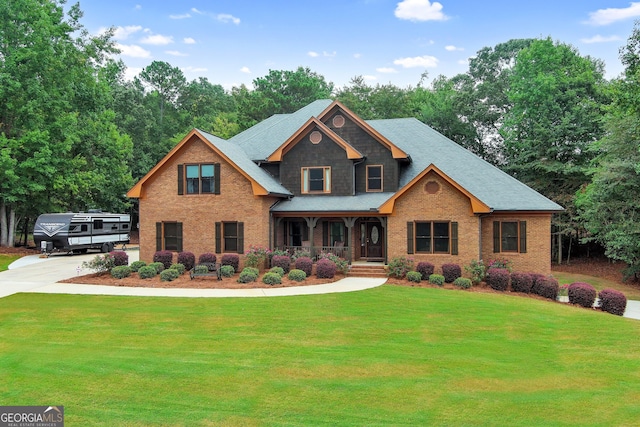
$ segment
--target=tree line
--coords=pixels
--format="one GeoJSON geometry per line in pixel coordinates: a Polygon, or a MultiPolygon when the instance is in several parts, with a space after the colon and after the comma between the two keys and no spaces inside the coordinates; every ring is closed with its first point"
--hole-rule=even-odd
{"type": "Polygon", "coordinates": [[[192,128],[198,128],[227,139],[276,113],[290,113],[317,99],[336,98],[364,119],[415,117],[566,208],[553,218],[554,258],[566,259],[574,246],[593,240],[603,247],[607,256],[628,263],[630,275],[640,270],[640,154],[639,114],[640,84],[640,23],[636,25],[620,55],[626,71],[616,79],[606,80],[602,61],[581,54],[572,46],[550,38],[510,40],[481,50],[470,60],[467,72],[450,77],[438,76],[428,85],[426,72],[415,87],[399,87],[390,83],[370,85],[362,76],[355,76],[345,87],[338,87],[305,66],[292,70],[274,70],[252,81],[252,88],[244,85],[227,90],[203,77],[188,82],[181,70],[163,61],[152,61],[133,81],[125,80],[125,63],[114,59],[113,31],[91,36],[81,24],[82,12],[76,3],[65,14],[62,0],[14,0],[0,4],[0,229],[0,246],[14,246],[16,229],[27,231],[39,213],[97,208],[122,212],[133,208],[124,193],[146,173],[192,128]]]}

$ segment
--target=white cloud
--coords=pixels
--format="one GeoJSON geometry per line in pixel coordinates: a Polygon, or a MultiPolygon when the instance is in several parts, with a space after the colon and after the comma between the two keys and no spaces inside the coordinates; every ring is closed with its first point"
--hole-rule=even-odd
{"type": "Polygon", "coordinates": [[[377,80],[377,77],[369,75],[364,75],[363,78],[365,81],[373,81],[377,80]]]}
{"type": "Polygon", "coordinates": [[[199,73],[200,73],[208,71],[208,69],[203,67],[197,67],[187,66],[189,67],[184,67],[180,69],[184,72],[199,73]]]}
{"type": "Polygon", "coordinates": [[[323,56],[326,57],[330,57],[332,58],[336,56],[337,54],[337,52],[336,51],[330,52],[323,51],[323,56]]]}
{"type": "Polygon", "coordinates": [[[178,51],[172,50],[168,50],[170,51],[165,51],[166,54],[173,56],[181,57],[185,57],[189,55],[188,54],[178,51]]]}
{"type": "Polygon", "coordinates": [[[621,40],[621,38],[620,37],[615,35],[606,37],[599,35],[597,35],[590,38],[584,38],[580,39],[580,41],[587,44],[600,43],[612,42],[621,40]]]}
{"type": "Polygon", "coordinates": [[[449,45],[444,48],[448,51],[463,51],[464,49],[464,48],[453,46],[455,45],[449,45]]]}
{"type": "Polygon", "coordinates": [[[437,67],[439,60],[433,56],[425,55],[424,56],[403,58],[398,59],[394,60],[394,64],[399,65],[405,68],[411,68],[420,67],[429,68],[433,68],[437,67]]]}
{"type": "Polygon", "coordinates": [[[614,8],[600,9],[595,12],[589,12],[589,19],[586,23],[597,26],[601,26],[610,24],[619,21],[634,18],[640,16],[640,2],[631,2],[629,7],[625,8],[614,8]]]}
{"type": "Polygon", "coordinates": [[[319,53],[318,53],[314,51],[310,51],[306,54],[309,56],[314,58],[319,56],[319,53]]]}
{"type": "MultiPolygon", "coordinates": [[[[115,28],[113,39],[118,40],[126,40],[130,35],[142,30],[142,26],[130,26],[122,27],[120,26],[115,28]]],[[[105,29],[100,29],[100,34],[107,30],[105,29]]]]}
{"type": "Polygon", "coordinates": [[[191,15],[188,13],[184,13],[186,14],[174,15],[169,15],[170,20],[171,19],[178,20],[184,19],[191,18],[191,15]]]}
{"type": "Polygon", "coordinates": [[[240,69],[240,70],[242,73],[249,74],[251,73],[250,69],[246,66],[245,66],[240,69]]]}
{"type": "Polygon", "coordinates": [[[135,45],[130,45],[116,44],[116,47],[121,51],[120,55],[136,58],[151,58],[151,53],[139,46],[135,45]]]}
{"type": "Polygon", "coordinates": [[[397,8],[395,10],[395,16],[398,18],[413,21],[443,21],[449,19],[442,11],[443,7],[441,3],[437,2],[430,3],[432,2],[429,0],[404,0],[397,4],[397,8]]]}
{"type": "Polygon", "coordinates": [[[157,34],[158,35],[150,35],[144,38],[139,43],[154,45],[166,45],[171,44],[174,42],[172,36],[165,36],[157,34]]]}
{"type": "Polygon", "coordinates": [[[191,9],[191,12],[198,14],[204,14],[206,13],[199,10],[194,7],[194,8],[191,9]]]}
{"type": "Polygon", "coordinates": [[[215,16],[215,19],[219,21],[219,22],[228,23],[232,23],[236,25],[239,25],[241,21],[240,20],[240,19],[229,14],[219,14],[215,16]]]}
{"type": "Polygon", "coordinates": [[[187,37],[183,39],[183,43],[186,44],[196,44],[196,40],[190,37],[187,37]]]}
{"type": "Polygon", "coordinates": [[[127,81],[131,81],[142,72],[143,69],[139,67],[127,67],[124,72],[124,79],[127,81]]]}
{"type": "Polygon", "coordinates": [[[360,53],[356,53],[352,56],[356,59],[360,59],[362,56],[362,54],[360,53]]]}
{"type": "Polygon", "coordinates": [[[397,70],[393,68],[389,67],[380,67],[382,68],[377,68],[376,71],[380,73],[390,74],[391,73],[397,73],[397,70]]]}

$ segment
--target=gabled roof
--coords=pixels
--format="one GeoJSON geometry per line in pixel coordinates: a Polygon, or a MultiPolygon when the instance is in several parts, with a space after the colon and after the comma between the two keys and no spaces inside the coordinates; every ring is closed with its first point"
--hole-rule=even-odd
{"type": "Polygon", "coordinates": [[[272,211],[283,214],[292,213],[317,213],[319,214],[328,212],[337,213],[365,213],[374,214],[378,212],[378,208],[389,199],[394,196],[394,192],[382,192],[378,193],[362,193],[355,196],[333,196],[325,195],[296,197],[281,201],[272,208],[272,211]]]}

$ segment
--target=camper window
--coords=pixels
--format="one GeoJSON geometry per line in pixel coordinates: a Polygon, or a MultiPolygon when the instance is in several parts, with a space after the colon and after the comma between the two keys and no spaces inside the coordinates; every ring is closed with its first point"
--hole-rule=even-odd
{"type": "Polygon", "coordinates": [[[103,220],[94,220],[93,225],[93,229],[96,230],[103,229],[103,220]]]}

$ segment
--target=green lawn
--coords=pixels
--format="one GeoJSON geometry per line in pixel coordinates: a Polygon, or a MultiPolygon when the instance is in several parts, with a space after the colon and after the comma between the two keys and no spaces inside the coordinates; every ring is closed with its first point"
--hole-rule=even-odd
{"type": "Polygon", "coordinates": [[[9,265],[16,260],[22,257],[22,255],[12,255],[0,254],[0,272],[7,270],[9,265]]]}
{"type": "Polygon", "coordinates": [[[640,415],[640,322],[599,312],[529,298],[438,289],[386,286],[361,292],[298,297],[211,299],[150,298],[20,294],[0,299],[0,398],[3,405],[64,405],[66,426],[213,426],[309,426],[486,425],[490,426],[581,425],[615,426],[636,425],[640,415]]]}
{"type": "Polygon", "coordinates": [[[636,300],[640,300],[640,286],[615,282],[602,278],[577,274],[561,272],[553,272],[553,276],[558,280],[561,285],[566,284],[570,284],[576,282],[585,282],[590,284],[599,291],[606,288],[612,288],[623,292],[628,299],[636,300]]]}

